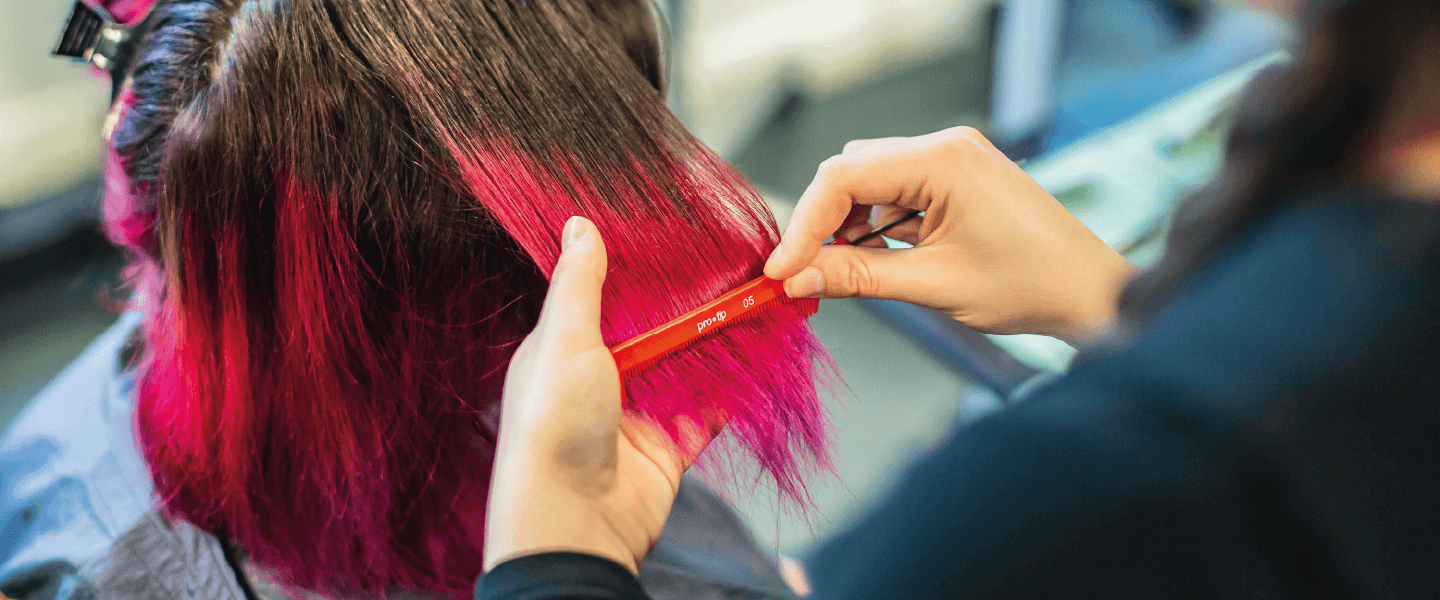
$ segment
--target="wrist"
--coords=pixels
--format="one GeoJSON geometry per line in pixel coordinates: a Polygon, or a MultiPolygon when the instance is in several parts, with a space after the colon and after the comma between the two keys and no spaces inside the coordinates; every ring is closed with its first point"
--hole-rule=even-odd
{"type": "Polygon", "coordinates": [[[1068,313],[1053,336],[1073,346],[1078,346],[1087,340],[1112,328],[1117,320],[1119,299],[1125,287],[1138,271],[1136,267],[1117,253],[1111,253],[1081,286],[1084,291],[1069,308],[1068,313]]]}
{"type": "MultiPolygon", "coordinates": [[[[485,538],[484,567],[487,572],[502,562],[519,557],[550,552],[571,552],[592,555],[613,561],[633,573],[638,574],[638,558],[602,514],[594,499],[578,493],[555,478],[538,476],[545,468],[531,465],[526,474],[505,479],[517,485],[493,487],[488,501],[485,538]]],[[[497,472],[503,467],[497,463],[497,472]]]]}

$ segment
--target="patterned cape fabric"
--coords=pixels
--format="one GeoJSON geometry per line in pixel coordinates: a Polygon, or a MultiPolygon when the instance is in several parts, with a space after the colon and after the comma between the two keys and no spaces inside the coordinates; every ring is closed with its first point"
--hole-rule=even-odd
{"type": "MultiPolygon", "coordinates": [[[[0,595],[16,600],[226,600],[285,599],[289,596],[265,579],[264,574],[213,537],[185,522],[166,518],[158,509],[152,482],[133,435],[135,374],[122,369],[121,357],[140,320],[138,313],[125,313],[34,399],[0,440],[0,595]]],[[[642,567],[641,581],[656,600],[769,600],[794,598],[778,572],[775,554],[761,551],[729,504],[699,482],[686,477],[660,544],[642,567]]]]}

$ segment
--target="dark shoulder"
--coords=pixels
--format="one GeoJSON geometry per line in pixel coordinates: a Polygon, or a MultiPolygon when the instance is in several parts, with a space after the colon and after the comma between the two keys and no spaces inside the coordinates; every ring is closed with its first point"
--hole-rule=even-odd
{"type": "Polygon", "coordinates": [[[1268,219],[1237,240],[1194,279],[1130,341],[1081,356],[1071,379],[1104,381],[1120,377],[1152,402],[1168,400],[1174,410],[1264,411],[1274,409],[1274,401],[1325,394],[1395,376],[1397,361],[1415,366],[1437,350],[1440,315],[1440,205],[1335,193],[1290,208],[1268,219]]]}
{"type": "MultiPolygon", "coordinates": [[[[1440,546],[1440,516],[1431,507],[1440,502],[1440,454],[1433,449],[1440,432],[1440,417],[1433,405],[1440,392],[1440,205],[1347,195],[1302,204],[1268,219],[1211,265],[1129,347],[1081,360],[1067,380],[1029,410],[1040,415],[1083,414],[1095,435],[1078,454],[1129,465],[1124,477],[1163,484],[1163,501],[1132,485],[1130,499],[1158,507],[1182,498],[1203,515],[1225,506],[1234,540],[1247,540],[1256,560],[1291,567],[1290,573],[1324,573],[1325,589],[1357,595],[1423,595],[1438,583],[1425,564],[1440,546]]],[[[1064,433],[1065,424],[1034,418],[1016,425],[1064,433]]],[[[1211,522],[1205,525],[1225,532],[1225,523],[1211,522]]],[[[1305,584],[1297,574],[1286,588],[1305,584]]]]}
{"type": "Polygon", "coordinates": [[[1253,517],[1246,494],[1253,476],[1224,445],[1212,422],[1175,417],[1117,389],[1114,383],[1065,380],[1027,400],[966,426],[944,445],[919,461],[885,502],[850,531],[828,544],[811,562],[819,597],[1046,597],[1050,596],[1208,598],[1233,596],[1245,589],[1278,590],[1284,587],[1265,565],[1270,548],[1247,528],[1253,517]],[[894,573],[895,577],[855,576],[851,573],[894,573]]]}
{"type": "MultiPolygon", "coordinates": [[[[1440,454],[1432,451],[1440,420],[1428,407],[1437,390],[1436,273],[1440,209],[1343,200],[1317,203],[1278,215],[1231,248],[1128,345],[1084,356],[1069,375],[1024,401],[962,428],[947,444],[920,460],[879,508],[817,555],[812,566],[823,590],[826,573],[839,577],[834,597],[958,594],[980,597],[1035,597],[1045,594],[1175,597],[1345,597],[1379,578],[1397,586],[1392,567],[1419,565],[1439,547],[1440,520],[1428,507],[1440,501],[1440,454]],[[848,572],[882,572],[889,567],[906,574],[896,578],[846,578],[848,572]],[[876,544],[883,552],[855,551],[876,544]]],[[[1394,589],[1422,590],[1422,576],[1394,589]]]]}

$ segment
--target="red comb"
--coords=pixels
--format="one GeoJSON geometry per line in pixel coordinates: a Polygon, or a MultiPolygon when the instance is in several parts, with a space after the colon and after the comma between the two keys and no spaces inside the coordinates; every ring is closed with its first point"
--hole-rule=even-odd
{"type": "MultiPolygon", "coordinates": [[[[762,275],[702,306],[663,325],[611,348],[622,379],[643,368],[690,345],[703,336],[774,305],[795,307],[805,319],[818,312],[818,299],[793,299],[785,294],[782,281],[771,279],[762,275]]],[[[894,227],[923,215],[922,211],[912,210],[896,220],[861,236],[852,241],[840,236],[835,236],[830,245],[858,244],[879,236],[894,227]]]]}
{"type": "Polygon", "coordinates": [[[704,336],[768,308],[787,305],[796,307],[804,319],[818,312],[818,299],[792,299],[785,294],[782,281],[760,276],[706,304],[667,323],[611,348],[622,378],[688,346],[704,336]]]}

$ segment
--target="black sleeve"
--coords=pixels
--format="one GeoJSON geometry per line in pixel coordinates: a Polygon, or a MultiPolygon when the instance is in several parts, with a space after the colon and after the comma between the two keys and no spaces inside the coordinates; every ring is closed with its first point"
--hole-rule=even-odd
{"type": "Polygon", "coordinates": [[[1273,563],[1276,549],[1301,557],[1309,540],[1282,535],[1281,520],[1258,510],[1245,490],[1247,477],[1219,458],[1211,432],[1195,421],[1159,419],[1071,381],[962,430],[944,446],[917,463],[883,502],[847,531],[831,539],[806,563],[816,600],[891,598],[1048,598],[1081,597],[1152,598],[1287,597],[1288,578],[1302,573],[1292,565],[1273,563]]]}
{"type": "Polygon", "coordinates": [[[481,577],[476,586],[475,600],[650,600],[636,577],[617,563],[592,555],[564,552],[552,552],[526,556],[503,562],[481,577]]]}
{"type": "Polygon", "coordinates": [[[1282,215],[1208,266],[1124,345],[1083,355],[1069,375],[1029,399],[974,423],[913,467],[885,501],[807,560],[815,600],[896,598],[1276,598],[1434,597],[1440,578],[1433,567],[1440,538],[1440,454],[1435,451],[1440,340],[1439,210],[1426,213],[1395,203],[1378,219],[1369,205],[1316,206],[1282,215]]]}

